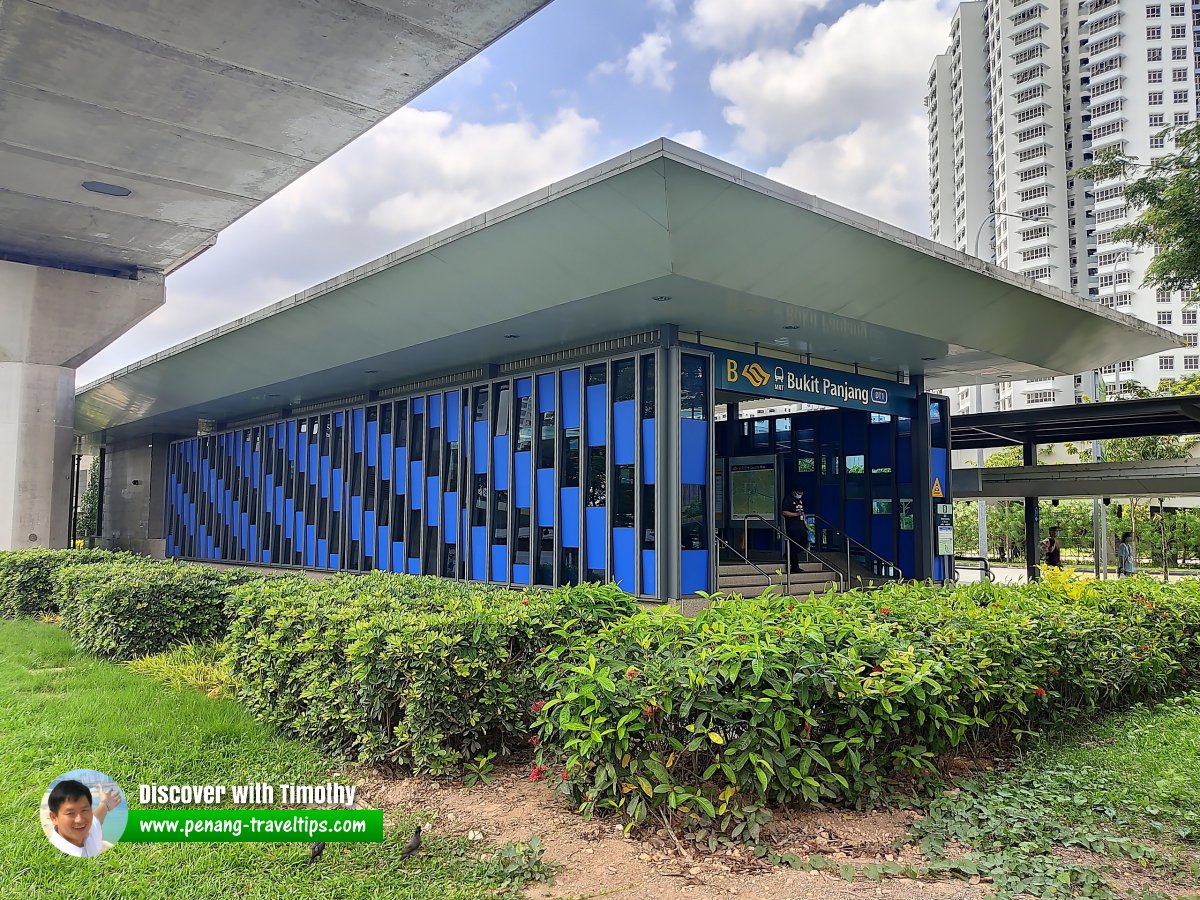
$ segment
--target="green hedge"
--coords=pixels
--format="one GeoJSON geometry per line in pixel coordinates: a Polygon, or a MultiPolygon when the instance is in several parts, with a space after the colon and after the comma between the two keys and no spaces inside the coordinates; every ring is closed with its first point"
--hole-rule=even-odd
{"type": "Polygon", "coordinates": [[[637,608],[635,602],[614,588],[593,586],[520,592],[434,578],[376,573],[335,577],[318,583],[292,577],[238,589],[238,608],[229,632],[230,668],[244,702],[261,718],[327,748],[365,760],[406,764],[433,774],[459,769],[463,763],[488,752],[506,752],[528,743],[530,721],[529,704],[539,691],[534,678],[535,666],[560,627],[574,633],[594,633],[601,623],[629,615],[637,608]]]}
{"type": "Polygon", "coordinates": [[[133,557],[127,560],[64,567],[53,576],[60,598],[62,625],[83,648],[105,659],[124,660],[160,653],[187,642],[203,643],[223,638],[230,616],[228,607],[232,591],[239,585],[258,578],[242,570],[226,570],[133,557]]]}
{"type": "Polygon", "coordinates": [[[32,549],[0,552],[0,617],[8,618],[50,615],[59,612],[58,598],[53,576],[64,566],[90,564],[136,558],[130,554],[118,553],[102,550],[53,550],[36,548],[32,549]]]}
{"type": "Polygon", "coordinates": [[[1083,585],[1058,578],[1055,583],[1018,587],[985,584],[956,590],[909,585],[802,600],[778,597],[722,600],[694,618],[667,613],[641,613],[589,635],[563,634],[538,673],[545,691],[534,704],[539,747],[535,777],[546,776],[584,812],[617,811],[640,823],[659,810],[692,821],[699,833],[754,836],[764,806],[800,802],[870,803],[890,779],[934,770],[937,757],[976,740],[1001,746],[1058,723],[1159,696],[1200,676],[1200,604],[1196,582],[1166,586],[1144,579],[1083,585]]]}

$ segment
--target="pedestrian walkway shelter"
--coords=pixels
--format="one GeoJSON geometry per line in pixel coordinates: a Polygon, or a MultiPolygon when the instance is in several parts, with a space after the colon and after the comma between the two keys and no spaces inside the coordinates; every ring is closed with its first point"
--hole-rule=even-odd
{"type": "Polygon", "coordinates": [[[720,556],[767,550],[778,540],[778,503],[793,484],[804,488],[818,551],[884,577],[943,578],[950,497],[949,415],[936,387],[1077,371],[1176,345],[1173,335],[667,141],[656,141],[127,368],[78,392],[76,429],[105,453],[104,540],[174,557],[332,570],[389,570],[522,586],[609,580],[644,598],[673,600],[716,589],[720,556]]]}

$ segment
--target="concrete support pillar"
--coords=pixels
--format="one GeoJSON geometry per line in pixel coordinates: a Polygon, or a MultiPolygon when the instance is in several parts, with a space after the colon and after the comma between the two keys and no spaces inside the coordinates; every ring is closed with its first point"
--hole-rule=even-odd
{"type": "MultiPolygon", "coordinates": [[[[1026,538],[1027,578],[1031,583],[1039,579],[1040,549],[1040,506],[1038,497],[1025,497],[1024,502],[1024,515],[1026,538]]],[[[1026,442],[1023,446],[1023,465],[1034,467],[1037,463],[1036,444],[1026,442]]]]}
{"type": "Polygon", "coordinates": [[[0,549],[67,546],[70,513],[76,368],[163,303],[163,280],[160,274],[147,274],[135,281],[0,261],[0,426],[0,549]]]}

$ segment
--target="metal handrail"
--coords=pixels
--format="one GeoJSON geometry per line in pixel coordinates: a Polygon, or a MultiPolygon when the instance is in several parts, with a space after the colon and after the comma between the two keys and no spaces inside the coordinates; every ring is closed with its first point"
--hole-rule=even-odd
{"type": "MultiPolygon", "coordinates": [[[[730,550],[739,557],[746,563],[751,566],[761,575],[765,578],[768,585],[772,585],[774,583],[768,573],[726,541],[718,535],[715,536],[716,541],[722,546],[730,550]]],[[[719,561],[718,563],[718,587],[719,585],[719,561]]]]}
{"type": "Polygon", "coordinates": [[[898,578],[903,578],[903,573],[900,567],[893,562],[883,557],[852,537],[842,529],[838,527],[816,514],[810,514],[816,522],[820,522],[830,529],[839,534],[845,539],[847,546],[847,576],[849,580],[850,552],[850,544],[853,544],[867,554],[880,562],[886,567],[893,570],[898,578]]]}
{"type": "MultiPolygon", "coordinates": [[[[787,589],[790,590],[790,582],[792,573],[791,564],[791,545],[796,544],[804,551],[807,561],[812,561],[812,553],[811,549],[800,544],[789,536],[772,521],[758,514],[751,514],[743,517],[743,540],[748,552],[748,524],[750,519],[755,519],[764,523],[784,539],[785,554],[786,580],[787,589]]],[[[842,573],[849,584],[849,571],[842,573]]]]}
{"type": "Polygon", "coordinates": [[[958,582],[958,561],[979,564],[975,566],[970,566],[970,568],[977,568],[981,571],[982,577],[986,578],[989,582],[993,581],[990,564],[988,559],[983,557],[954,555],[954,562],[953,581],[958,582]]]}

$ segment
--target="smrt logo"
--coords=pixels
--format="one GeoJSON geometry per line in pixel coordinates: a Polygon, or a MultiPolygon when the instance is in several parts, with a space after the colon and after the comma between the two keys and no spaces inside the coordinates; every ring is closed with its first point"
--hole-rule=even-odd
{"type": "MultiPolygon", "coordinates": [[[[761,388],[771,380],[771,376],[759,363],[746,364],[741,370],[740,376],[745,378],[753,387],[761,388]]],[[[736,383],[739,378],[738,362],[733,359],[726,359],[726,381],[731,384],[736,383]]]]}

